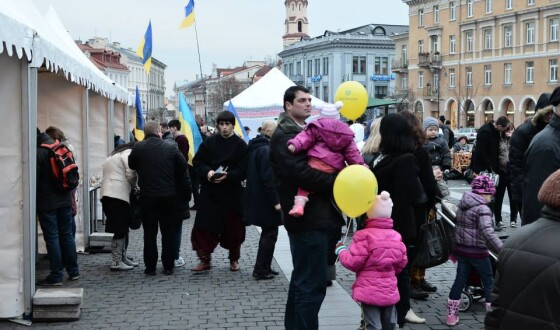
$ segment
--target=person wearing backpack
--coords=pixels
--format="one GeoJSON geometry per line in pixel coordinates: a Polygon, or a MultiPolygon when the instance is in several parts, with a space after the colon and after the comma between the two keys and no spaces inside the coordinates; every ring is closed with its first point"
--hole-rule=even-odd
{"type": "Polygon", "coordinates": [[[77,261],[76,245],[72,233],[72,211],[71,190],[61,189],[60,180],[56,178],[53,171],[52,150],[44,146],[57,144],[47,134],[37,129],[37,168],[36,177],[37,181],[36,194],[36,209],[46,246],[50,265],[50,274],[45,278],[38,281],[36,285],[47,286],[61,286],[63,282],[63,272],[65,268],[70,280],[78,280],[80,276],[77,261]]]}

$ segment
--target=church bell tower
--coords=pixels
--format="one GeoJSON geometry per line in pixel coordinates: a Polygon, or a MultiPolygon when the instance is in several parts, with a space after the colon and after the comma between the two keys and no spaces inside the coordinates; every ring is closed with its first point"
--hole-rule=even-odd
{"type": "Polygon", "coordinates": [[[283,44],[285,48],[298,41],[309,38],[308,31],[308,25],[307,12],[308,0],[286,0],[285,3],[286,10],[285,29],[285,33],[283,36],[283,44]]]}

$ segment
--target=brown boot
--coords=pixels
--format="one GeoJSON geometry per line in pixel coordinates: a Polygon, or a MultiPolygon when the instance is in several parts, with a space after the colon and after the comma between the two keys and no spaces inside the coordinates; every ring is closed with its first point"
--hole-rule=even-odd
{"type": "Polygon", "coordinates": [[[197,255],[200,260],[200,263],[190,270],[196,272],[197,272],[209,270],[211,267],[211,256],[210,254],[203,251],[197,251],[197,255]]]}

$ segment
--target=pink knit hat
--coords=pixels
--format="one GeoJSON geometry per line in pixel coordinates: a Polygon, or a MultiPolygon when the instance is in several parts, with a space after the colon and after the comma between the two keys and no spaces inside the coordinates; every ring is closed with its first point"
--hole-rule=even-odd
{"type": "Polygon", "coordinates": [[[391,216],[393,204],[391,197],[390,199],[390,194],[386,191],[382,191],[377,197],[374,204],[372,206],[367,212],[368,218],[390,218],[391,216]]]}
{"type": "Polygon", "coordinates": [[[471,184],[472,192],[478,194],[493,195],[496,193],[496,189],[494,184],[492,180],[488,177],[483,175],[479,175],[475,178],[474,178],[471,184]]]}
{"type": "Polygon", "coordinates": [[[335,103],[336,104],[324,103],[320,111],[320,117],[327,118],[339,119],[340,118],[339,109],[342,108],[343,104],[340,100],[335,103]]]}

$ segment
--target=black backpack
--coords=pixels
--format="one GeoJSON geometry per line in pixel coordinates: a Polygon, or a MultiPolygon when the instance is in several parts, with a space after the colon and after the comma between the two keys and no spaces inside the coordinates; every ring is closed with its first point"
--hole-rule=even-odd
{"type": "Polygon", "coordinates": [[[53,176],[55,180],[57,189],[61,192],[68,192],[76,189],[79,183],[79,176],[78,167],[75,162],[73,154],[67,147],[66,145],[62,144],[56,139],[55,142],[51,144],[43,143],[40,146],[49,150],[49,162],[53,176]]]}

